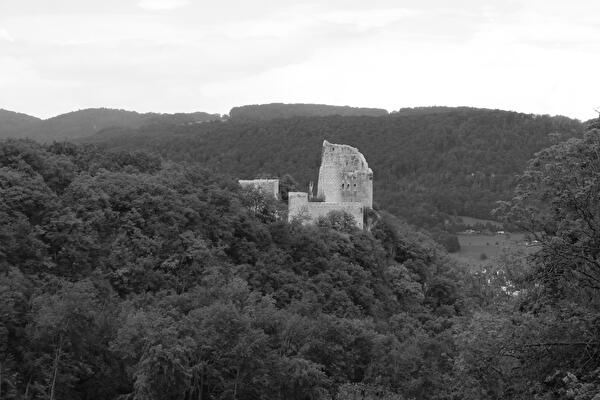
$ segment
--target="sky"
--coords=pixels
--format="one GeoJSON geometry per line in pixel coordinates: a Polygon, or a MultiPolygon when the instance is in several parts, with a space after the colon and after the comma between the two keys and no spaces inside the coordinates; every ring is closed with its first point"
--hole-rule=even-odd
{"type": "Polygon", "coordinates": [[[384,108],[391,111],[406,107],[441,105],[493,108],[540,114],[559,114],[584,120],[596,117],[600,102],[600,1],[588,0],[359,0],[93,0],[0,0],[0,107],[44,118],[83,108],[106,107],[148,112],[193,112],[228,113],[233,106],[276,102],[293,103],[317,103],[384,108]]]}

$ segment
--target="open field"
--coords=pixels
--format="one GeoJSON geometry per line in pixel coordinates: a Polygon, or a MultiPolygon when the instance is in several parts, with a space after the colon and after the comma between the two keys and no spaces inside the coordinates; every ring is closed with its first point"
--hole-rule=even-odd
{"type": "Polygon", "coordinates": [[[512,234],[496,235],[470,234],[472,235],[461,234],[457,235],[461,248],[459,252],[451,254],[452,257],[459,261],[475,266],[479,266],[488,264],[505,251],[521,251],[525,253],[531,253],[536,251],[538,247],[525,245],[525,235],[522,233],[510,233],[512,234]]]}

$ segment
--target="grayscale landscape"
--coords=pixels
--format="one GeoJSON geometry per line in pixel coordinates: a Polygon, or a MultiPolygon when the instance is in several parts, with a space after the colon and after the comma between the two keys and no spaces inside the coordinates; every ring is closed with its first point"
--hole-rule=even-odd
{"type": "Polygon", "coordinates": [[[600,400],[600,99],[600,3],[529,0],[311,1],[73,0],[0,0],[0,400],[600,400]]]}

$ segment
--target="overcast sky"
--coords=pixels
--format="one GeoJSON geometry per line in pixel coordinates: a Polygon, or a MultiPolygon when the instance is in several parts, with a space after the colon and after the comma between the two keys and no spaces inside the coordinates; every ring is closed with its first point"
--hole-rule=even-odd
{"type": "Polygon", "coordinates": [[[235,105],[277,102],[303,102],[375,107],[396,110],[403,107],[435,105],[487,107],[546,114],[561,114],[586,120],[595,116],[593,109],[600,107],[600,1],[590,0],[394,0],[273,0],[0,0],[0,107],[45,118],[73,110],[100,106],[140,111],[173,112],[201,111],[227,113],[235,105]]]}

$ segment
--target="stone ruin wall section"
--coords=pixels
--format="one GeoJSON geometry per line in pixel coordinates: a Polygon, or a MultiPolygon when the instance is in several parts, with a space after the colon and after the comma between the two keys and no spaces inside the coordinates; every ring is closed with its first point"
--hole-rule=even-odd
{"type": "Polygon", "coordinates": [[[362,203],[351,202],[341,203],[319,202],[310,202],[308,205],[308,210],[313,222],[314,222],[320,217],[324,217],[332,211],[342,211],[353,216],[358,228],[363,229],[364,209],[362,203]]]}
{"type": "Polygon", "coordinates": [[[298,218],[304,223],[314,223],[320,217],[325,217],[329,213],[333,211],[343,211],[353,216],[359,229],[363,229],[364,211],[363,204],[355,202],[340,203],[326,202],[308,202],[308,193],[302,192],[290,192],[288,195],[288,221],[292,221],[294,218],[298,218]]]}
{"type": "Polygon", "coordinates": [[[334,144],[324,141],[323,145],[322,162],[319,170],[318,189],[318,196],[328,202],[340,203],[347,202],[359,202],[363,204],[367,207],[372,208],[372,199],[373,193],[372,186],[373,174],[364,157],[356,148],[346,145],[340,145],[334,144]]]}
{"type": "Polygon", "coordinates": [[[288,222],[295,218],[299,218],[310,217],[310,213],[308,209],[308,193],[304,192],[288,192],[288,222]]]}

